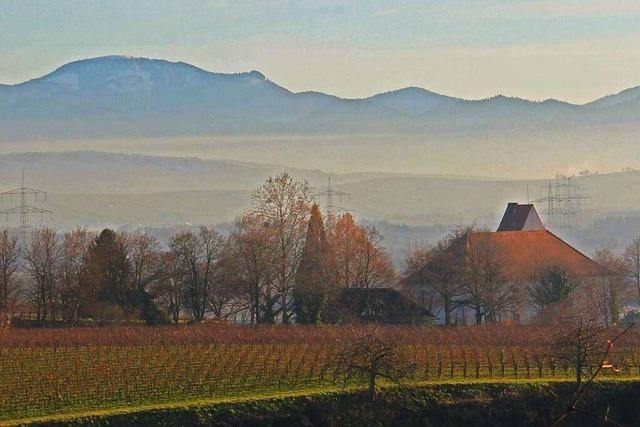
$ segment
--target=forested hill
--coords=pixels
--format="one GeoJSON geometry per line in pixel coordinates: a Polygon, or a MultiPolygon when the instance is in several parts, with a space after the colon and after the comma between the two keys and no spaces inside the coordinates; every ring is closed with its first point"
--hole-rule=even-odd
{"type": "Polygon", "coordinates": [[[15,140],[36,138],[144,135],[191,135],[265,133],[319,133],[384,131],[413,133],[464,127],[490,127],[535,126],[558,127],[579,126],[597,122],[610,124],[637,118],[640,101],[640,88],[635,88],[579,106],[551,99],[543,102],[534,102],[500,95],[483,100],[467,100],[439,94],[422,88],[410,87],[375,95],[364,99],[346,99],[318,92],[294,93],[271,81],[259,71],[230,74],[209,72],[189,64],[153,59],[118,56],[107,56],[69,63],[42,77],[19,84],[0,86],[0,115],[4,138],[15,140]]]}

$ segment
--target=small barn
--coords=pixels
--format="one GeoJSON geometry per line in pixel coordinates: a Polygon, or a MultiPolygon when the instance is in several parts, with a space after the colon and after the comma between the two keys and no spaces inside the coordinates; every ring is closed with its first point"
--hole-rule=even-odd
{"type": "Polygon", "coordinates": [[[338,297],[337,308],[339,320],[350,323],[357,322],[371,322],[387,324],[425,324],[432,323],[436,318],[431,312],[417,303],[408,295],[396,289],[388,287],[367,289],[361,288],[351,288],[343,289],[338,297]]]}

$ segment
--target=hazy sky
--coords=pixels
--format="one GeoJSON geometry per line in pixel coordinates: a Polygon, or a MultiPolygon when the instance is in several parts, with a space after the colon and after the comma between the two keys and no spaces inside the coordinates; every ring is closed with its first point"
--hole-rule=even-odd
{"type": "Polygon", "coordinates": [[[52,1],[0,0],[0,83],[14,83],[39,76],[71,60],[110,54],[123,54],[185,61],[212,71],[231,72],[258,69],[274,81],[294,91],[319,90],[347,97],[360,97],[405,86],[421,86],[441,93],[468,98],[480,98],[500,93],[534,99],[557,98],[580,103],[640,84],[640,0],[462,0],[414,1],[346,0],[252,1],[104,0],[52,1]]]}

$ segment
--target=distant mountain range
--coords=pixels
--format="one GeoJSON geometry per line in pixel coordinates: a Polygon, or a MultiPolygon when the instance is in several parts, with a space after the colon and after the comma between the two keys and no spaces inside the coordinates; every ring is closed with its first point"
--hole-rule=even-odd
{"type": "Polygon", "coordinates": [[[186,136],[252,134],[321,134],[381,132],[410,134],[474,128],[487,129],[521,127],[562,127],[600,123],[626,123],[630,120],[637,121],[640,110],[640,88],[634,88],[579,106],[555,100],[536,102],[501,96],[480,100],[467,100],[441,95],[424,89],[412,87],[376,95],[363,99],[344,99],[318,92],[294,93],[271,81],[258,71],[235,74],[212,73],[182,62],[174,63],[163,60],[117,56],[108,56],[69,63],[42,77],[19,84],[0,86],[0,139],[5,141],[50,139],[137,136],[186,136]]]}
{"type": "MultiPolygon", "coordinates": [[[[342,172],[371,171],[375,172],[518,177],[546,177],[561,173],[575,173],[582,170],[616,171],[626,167],[640,168],[638,149],[640,130],[640,86],[581,105],[575,105],[556,100],[537,102],[501,96],[480,100],[464,100],[412,87],[375,95],[364,99],[345,99],[318,92],[294,93],[276,84],[257,71],[235,74],[212,73],[188,64],[152,59],[108,56],[69,63],[42,77],[15,85],[0,85],[0,152],[92,150],[183,157],[188,156],[282,165],[292,169],[320,170],[342,172]]],[[[192,161],[189,167],[202,168],[212,165],[192,161]]],[[[193,189],[200,189],[205,180],[198,179],[193,189]]],[[[77,163],[65,170],[84,167],[77,163]]]]}

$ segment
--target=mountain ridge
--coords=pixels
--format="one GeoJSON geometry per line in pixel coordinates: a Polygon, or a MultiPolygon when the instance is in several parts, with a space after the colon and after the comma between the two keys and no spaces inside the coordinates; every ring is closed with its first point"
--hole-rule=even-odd
{"type": "Polygon", "coordinates": [[[268,79],[265,74],[257,70],[227,73],[211,71],[183,61],[172,61],[160,58],[138,57],[123,55],[106,55],[102,56],[79,59],[60,65],[52,71],[44,75],[13,84],[0,83],[0,87],[8,88],[21,86],[54,76],[54,75],[82,65],[119,61],[144,62],[153,62],[166,65],[184,67],[208,75],[220,77],[237,77],[248,76],[257,77],[268,81],[284,89],[293,94],[302,94],[315,93],[338,99],[354,101],[361,100],[368,100],[378,97],[408,91],[422,91],[435,96],[466,102],[481,101],[489,101],[502,98],[513,100],[524,101],[534,104],[543,104],[549,102],[560,103],[565,105],[580,106],[586,106],[608,98],[617,96],[629,91],[640,89],[640,85],[605,95],[599,98],[581,104],[577,104],[553,98],[541,100],[532,100],[516,96],[511,96],[500,93],[482,98],[467,98],[447,95],[418,86],[409,86],[376,93],[362,97],[352,98],[326,93],[319,90],[311,90],[294,92],[268,79]]]}
{"type": "MultiPolygon", "coordinates": [[[[456,98],[413,86],[357,99],[347,99],[317,91],[293,92],[256,71],[229,74],[215,73],[184,63],[144,58],[110,56],[77,61],[62,66],[40,78],[12,86],[0,86],[0,142],[31,147],[31,151],[51,150],[55,141],[70,142],[82,149],[99,147],[105,141],[121,141],[139,152],[141,139],[174,141],[177,152],[184,152],[182,142],[191,138],[206,141],[201,145],[219,157],[261,163],[276,163],[296,167],[342,171],[369,170],[457,175],[540,176],[584,170],[616,170],[626,167],[640,167],[637,158],[637,135],[640,131],[640,88],[632,88],[583,105],[576,105],[553,99],[534,101],[500,95],[478,100],[456,98]],[[234,140],[230,143],[216,143],[213,138],[234,140]]],[[[149,147],[149,154],[156,154],[161,147],[149,147]]]]}

